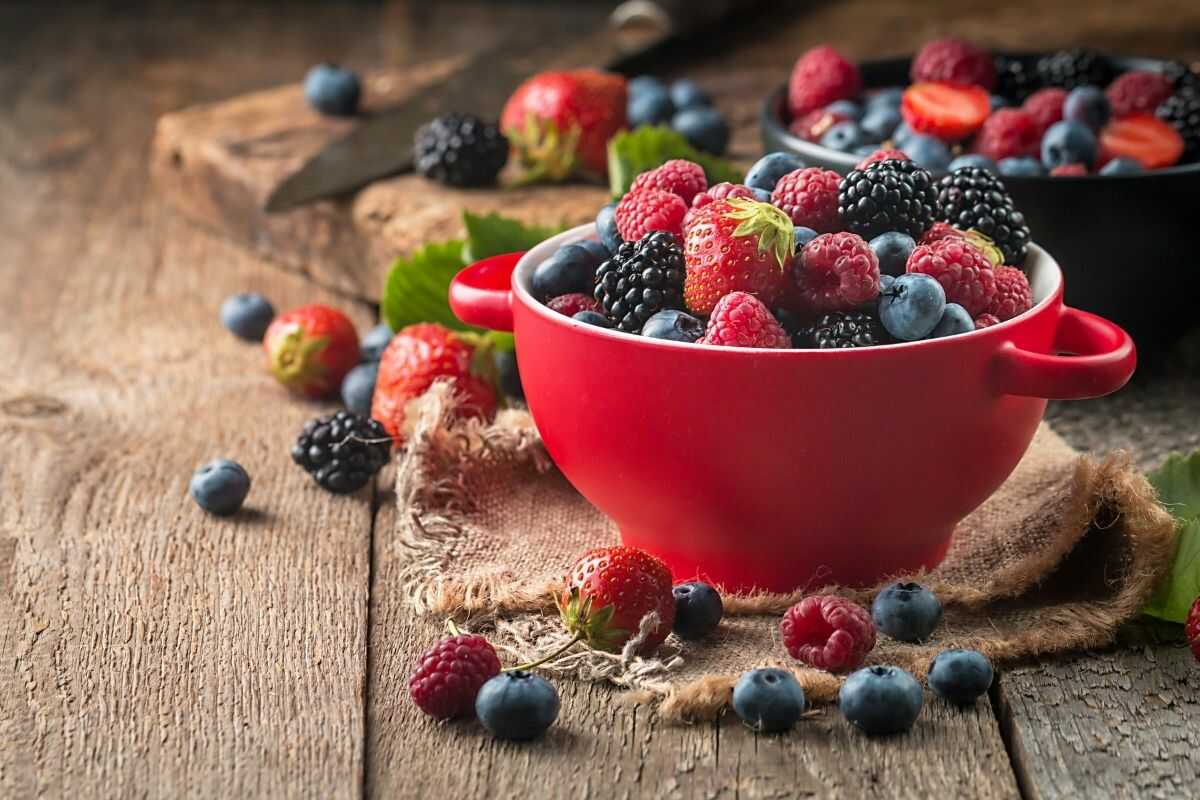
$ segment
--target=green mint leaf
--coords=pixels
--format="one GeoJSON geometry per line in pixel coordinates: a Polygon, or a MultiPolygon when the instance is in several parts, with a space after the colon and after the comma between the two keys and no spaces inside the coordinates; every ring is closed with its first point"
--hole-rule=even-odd
{"type": "Polygon", "coordinates": [[[444,242],[427,244],[407,257],[398,258],[389,272],[381,302],[381,315],[394,331],[418,322],[436,322],[457,330],[478,330],[464,324],[451,311],[448,302],[449,281],[468,263],[463,257],[464,243],[461,239],[444,242]]]}
{"type": "Polygon", "coordinates": [[[665,126],[641,126],[632,131],[620,132],[608,142],[608,168],[610,188],[614,197],[619,197],[626,193],[636,176],[643,172],[653,169],[672,159],[685,159],[697,163],[704,169],[709,185],[726,181],[740,184],[744,172],[731,162],[702,152],[690,145],[684,136],[665,126]]]}
{"type": "Polygon", "coordinates": [[[1179,521],[1177,544],[1170,571],[1143,612],[1154,617],[1180,623],[1185,621],[1191,606],[1200,593],[1200,450],[1185,456],[1174,453],[1156,470],[1146,476],[1158,492],[1160,501],[1179,521]]]}
{"type": "Polygon", "coordinates": [[[563,230],[565,226],[531,226],[495,213],[480,215],[464,212],[463,220],[467,235],[462,254],[465,262],[469,263],[496,255],[527,250],[563,230]]]}

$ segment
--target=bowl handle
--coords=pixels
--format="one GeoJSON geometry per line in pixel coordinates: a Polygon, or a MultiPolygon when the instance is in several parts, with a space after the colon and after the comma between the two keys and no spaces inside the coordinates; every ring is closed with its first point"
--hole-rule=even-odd
{"type": "Polygon", "coordinates": [[[1134,372],[1137,359],[1135,346],[1131,338],[1122,328],[1094,314],[1064,306],[1057,322],[1053,347],[1054,351],[1077,354],[1067,356],[1026,351],[1009,342],[996,354],[990,368],[993,386],[1002,393],[1051,399],[1080,399],[1097,397],[1112,393],[1125,385],[1134,372]]]}
{"type": "Polygon", "coordinates": [[[448,294],[450,308],[460,320],[470,325],[498,331],[511,332],[513,327],[511,278],[514,269],[524,252],[517,252],[494,256],[478,261],[462,269],[451,281],[448,294]]]}

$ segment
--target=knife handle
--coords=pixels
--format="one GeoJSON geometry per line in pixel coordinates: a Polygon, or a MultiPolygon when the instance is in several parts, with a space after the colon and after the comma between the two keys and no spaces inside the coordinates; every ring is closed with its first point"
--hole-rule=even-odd
{"type": "Polygon", "coordinates": [[[611,13],[610,20],[613,27],[620,29],[632,24],[650,24],[661,28],[663,33],[674,36],[687,36],[721,19],[743,4],[736,0],[626,0],[611,13]]]}

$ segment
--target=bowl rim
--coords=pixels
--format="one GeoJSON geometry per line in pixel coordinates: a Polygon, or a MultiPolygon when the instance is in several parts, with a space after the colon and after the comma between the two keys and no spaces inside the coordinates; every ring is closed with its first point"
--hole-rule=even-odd
{"type": "MultiPolygon", "coordinates": [[[[791,133],[782,121],[780,113],[788,86],[786,81],[768,94],[761,107],[759,115],[760,128],[784,143],[796,156],[837,164],[839,170],[853,170],[864,157],[840,152],[800,138],[791,133]]],[[[1080,176],[999,176],[1006,183],[1040,183],[1048,181],[1072,183],[1106,181],[1116,182],[1200,173],[1200,160],[1190,163],[1125,175],[1102,175],[1097,173],[1080,176]]],[[[1137,56],[1109,56],[1109,60],[1124,71],[1141,70],[1162,72],[1170,61],[1165,59],[1137,56]]],[[[866,69],[883,69],[911,63],[912,55],[859,61],[859,67],[866,69]]],[[[1031,61],[1048,53],[1033,51],[988,50],[989,54],[1031,61]]],[[[875,88],[895,88],[864,85],[864,90],[875,88]]],[[[944,175],[946,171],[936,171],[935,175],[944,175]]]]}
{"type": "Polygon", "coordinates": [[[533,269],[560,247],[585,239],[597,239],[594,222],[570,228],[544,241],[522,254],[512,273],[511,284],[514,300],[528,307],[531,312],[549,321],[601,338],[612,338],[646,347],[677,348],[722,353],[738,353],[739,357],[754,356],[777,358],[814,357],[867,357],[885,351],[911,350],[949,346],[971,337],[997,336],[1013,329],[1056,303],[1061,303],[1064,285],[1061,267],[1049,253],[1034,243],[1029,243],[1029,258],[1034,259],[1031,268],[1040,270],[1032,283],[1037,283],[1042,297],[1028,310],[1013,318],[989,327],[951,336],[908,342],[900,342],[861,348],[835,349],[796,349],[744,348],[725,345],[713,345],[648,338],[614,329],[604,328],[575,320],[552,310],[533,296],[530,286],[533,269]],[[1041,269],[1047,271],[1044,277],[1040,274],[1041,269]]]}

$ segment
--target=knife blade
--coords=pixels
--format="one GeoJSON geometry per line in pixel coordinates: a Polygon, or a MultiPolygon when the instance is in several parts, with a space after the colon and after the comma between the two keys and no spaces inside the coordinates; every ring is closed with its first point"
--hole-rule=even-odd
{"type": "Polygon", "coordinates": [[[598,66],[618,71],[669,39],[690,34],[718,20],[738,6],[737,0],[629,0],[614,9],[607,24],[564,47],[560,41],[535,44],[515,39],[481,53],[443,81],[418,91],[396,105],[370,116],[347,135],[327,145],[275,188],[263,206],[268,213],[282,212],[313,201],[357,189],[373,180],[406,171],[412,164],[411,142],[418,128],[433,117],[450,109],[479,109],[508,96],[529,74],[546,69],[598,66]]]}

